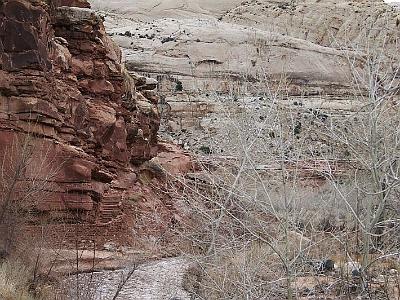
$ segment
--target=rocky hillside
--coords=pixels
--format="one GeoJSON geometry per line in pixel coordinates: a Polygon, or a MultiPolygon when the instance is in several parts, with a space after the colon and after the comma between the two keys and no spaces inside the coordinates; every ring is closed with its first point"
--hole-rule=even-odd
{"type": "Polygon", "coordinates": [[[317,1],[220,1],[216,4],[211,2],[183,1],[145,1],[132,4],[128,2],[121,6],[121,1],[93,1],[95,8],[108,12],[106,25],[114,36],[114,40],[125,49],[126,58],[131,69],[157,75],[167,75],[183,82],[183,90],[188,91],[211,91],[226,92],[236,88],[239,82],[244,92],[251,91],[264,92],[265,88],[259,81],[266,76],[280,78],[283,74],[299,86],[292,92],[298,94],[306,90],[314,92],[341,93],[338,88],[345,88],[350,74],[345,65],[344,52],[339,50],[358,42],[376,26],[380,26],[384,23],[393,28],[398,27],[399,12],[382,1],[317,1]],[[251,81],[251,87],[242,87],[243,83],[251,81]]]}
{"type": "MultiPolygon", "coordinates": [[[[50,223],[55,229],[66,228],[71,222],[85,224],[81,233],[88,238],[111,239],[116,238],[126,242],[132,237],[130,226],[148,212],[152,213],[155,206],[159,208],[159,221],[149,221],[146,228],[151,231],[168,225],[175,211],[167,197],[157,196],[148,184],[155,175],[145,163],[158,155],[158,162],[164,162],[178,170],[190,168],[190,159],[167,145],[159,144],[157,137],[160,119],[157,107],[158,98],[154,92],[155,82],[142,76],[129,76],[121,62],[121,52],[117,45],[107,36],[102,18],[93,11],[85,0],[66,0],[52,1],[50,5],[41,1],[7,0],[0,3],[0,154],[2,158],[2,171],[11,175],[2,181],[2,192],[10,196],[10,202],[20,205],[20,209],[33,210],[31,223],[50,223]],[[137,209],[141,212],[135,217],[127,212],[137,209]],[[147,174],[147,181],[141,180],[143,171],[147,174]],[[179,164],[173,164],[178,156],[179,164]],[[46,183],[39,187],[38,182],[46,183]]],[[[59,231],[50,230],[52,234],[68,241],[69,230],[64,237],[59,231]]]]}
{"type": "Polygon", "coordinates": [[[157,231],[177,217],[173,201],[164,195],[159,197],[151,186],[160,184],[161,171],[156,166],[161,163],[172,172],[190,169],[190,159],[172,146],[158,141],[157,136],[160,123],[158,108],[163,111],[162,135],[190,148],[208,153],[213,150],[212,140],[220,152],[229,153],[233,146],[221,141],[230,141],[227,118],[245,113],[253,120],[264,121],[274,92],[284,93],[277,103],[283,107],[295,107],[300,115],[328,117],[353,110],[359,104],[351,100],[352,92],[349,83],[352,75],[347,62],[349,57],[358,58],[358,54],[343,48],[347,43],[358,41],[375,21],[386,22],[391,29],[399,27],[398,12],[381,1],[239,1],[235,0],[213,1],[91,1],[98,15],[85,0],[32,1],[23,0],[7,0],[0,4],[1,27],[0,36],[0,140],[2,157],[11,157],[2,168],[13,171],[21,158],[20,148],[29,153],[29,164],[18,177],[16,196],[29,192],[22,183],[48,182],[28,208],[35,212],[32,222],[45,221],[55,225],[79,222],[93,225],[93,236],[99,226],[117,231],[122,226],[135,223],[126,211],[162,213],[150,227],[157,231]],[[156,94],[156,87],[162,96],[160,102],[156,94]],[[123,66],[122,60],[126,62],[128,72],[123,66]]]}
{"type": "Polygon", "coordinates": [[[361,42],[365,36],[374,27],[378,27],[384,24],[395,27],[399,17],[399,13],[383,1],[370,0],[348,1],[344,0],[338,1],[323,1],[308,0],[304,1],[245,1],[233,9],[227,12],[222,16],[222,20],[241,24],[292,36],[330,47],[336,47],[345,43],[354,43],[361,42]]]}
{"type": "MultiPolygon", "coordinates": [[[[377,43],[382,41],[386,33],[373,29],[384,25],[392,32],[387,47],[393,55],[397,56],[397,44],[391,42],[399,31],[399,11],[382,1],[316,1],[312,0],[292,1],[200,1],[187,0],[177,1],[104,1],[92,0],[93,5],[107,18],[105,24],[111,36],[122,48],[128,69],[158,79],[158,89],[162,95],[161,107],[168,115],[164,125],[167,132],[172,132],[174,140],[196,150],[212,143],[213,137],[226,123],[219,121],[248,109],[253,110],[256,119],[265,115],[261,110],[269,105],[266,100],[273,94],[281,94],[280,105],[294,108],[304,114],[316,109],[328,115],[346,115],[361,104],[353,99],[354,90],[351,86],[353,75],[348,62],[352,59],[359,60],[364,49],[358,48],[356,52],[353,45],[363,45],[366,36],[374,36],[377,43]]],[[[219,152],[224,150],[222,146],[215,150],[219,152]]],[[[217,138],[213,144],[220,144],[217,138]]]]}

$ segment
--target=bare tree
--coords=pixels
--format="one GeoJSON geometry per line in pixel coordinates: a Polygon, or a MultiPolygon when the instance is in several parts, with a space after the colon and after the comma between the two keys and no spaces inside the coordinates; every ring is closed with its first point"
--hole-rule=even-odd
{"type": "MultiPolygon", "coordinates": [[[[230,156],[218,157],[201,157],[205,171],[200,175],[193,174],[187,178],[173,178],[177,183],[178,189],[176,193],[189,208],[191,219],[187,222],[183,236],[195,246],[193,251],[205,254],[207,263],[205,268],[213,271],[208,276],[207,289],[211,293],[205,299],[279,299],[284,296],[292,300],[297,296],[296,276],[307,268],[312,272],[324,271],[323,262],[328,258],[319,253],[314,265],[310,258],[318,243],[323,243],[324,237],[318,235],[318,223],[323,221],[324,209],[330,211],[331,191],[313,192],[304,186],[303,178],[308,176],[310,182],[319,181],[321,176],[316,168],[322,167],[312,163],[315,158],[307,143],[307,119],[299,120],[297,112],[286,105],[288,79],[282,77],[275,92],[264,95],[266,106],[260,112],[260,119],[253,109],[239,115],[227,116],[224,127],[226,131],[216,138],[219,146],[229,151],[230,156]],[[214,271],[224,267],[224,264],[230,264],[232,269],[227,268],[223,274],[214,271]]],[[[309,122],[313,121],[314,115],[310,114],[309,122]]]]}
{"type": "MultiPolygon", "coordinates": [[[[397,255],[399,214],[398,196],[399,170],[398,163],[399,153],[400,115],[398,111],[399,76],[398,45],[394,33],[382,34],[382,27],[379,37],[387,37],[377,41],[373,30],[366,30],[366,47],[345,46],[343,52],[353,73],[348,83],[354,82],[354,93],[350,100],[362,104],[355,112],[338,116],[318,109],[302,109],[298,103],[294,109],[290,104],[289,86],[291,80],[283,77],[274,83],[266,74],[263,82],[270,92],[264,95],[263,108],[257,107],[238,114],[226,113],[227,117],[219,120],[224,130],[216,135],[214,149],[224,149],[225,157],[201,157],[205,171],[200,175],[193,174],[186,178],[174,178],[177,197],[181,197],[192,217],[187,223],[183,235],[192,246],[195,253],[204,255],[205,261],[199,262],[205,274],[203,290],[207,290],[210,294],[199,296],[208,299],[283,299],[293,299],[299,295],[299,277],[304,277],[310,269],[314,279],[318,280],[318,272],[333,271],[333,256],[340,267],[335,276],[341,276],[339,281],[332,279],[330,289],[338,289],[345,295],[352,296],[350,286],[359,286],[353,277],[360,273],[364,283],[360,292],[369,296],[371,279],[366,275],[377,261],[397,255]],[[271,272],[264,272],[257,261],[266,260],[271,272]],[[362,268],[357,262],[360,249],[362,253],[362,268]],[[308,190],[310,184],[318,187],[308,190]],[[381,251],[378,256],[373,251],[381,251]]],[[[245,107],[251,100],[239,103],[245,107]]]]}
{"type": "Polygon", "coordinates": [[[51,148],[35,139],[31,133],[22,134],[15,134],[10,144],[6,145],[2,153],[0,169],[0,225],[4,233],[4,251],[9,252],[13,242],[15,231],[20,224],[25,224],[29,222],[32,212],[36,210],[36,205],[40,202],[40,197],[44,197],[48,186],[56,175],[60,166],[55,167],[50,153],[51,148]]]}
{"type": "MultiPolygon", "coordinates": [[[[362,104],[358,110],[343,121],[324,128],[326,133],[339,142],[340,147],[345,147],[356,162],[356,166],[352,181],[359,200],[354,208],[354,203],[344,194],[339,192],[340,196],[354,216],[360,228],[362,237],[363,267],[366,273],[371,263],[370,254],[375,251],[388,251],[382,248],[385,243],[384,239],[398,232],[399,218],[397,198],[400,172],[398,162],[400,155],[399,141],[400,133],[399,95],[400,91],[400,61],[398,56],[399,42],[399,30],[393,30],[392,20],[386,20],[383,26],[368,28],[363,39],[355,44],[347,42],[344,48],[353,50],[357,55],[347,57],[353,76],[350,80],[354,83],[354,93],[353,98],[362,104]]],[[[338,185],[332,180],[333,186],[339,191],[338,185]]]]}

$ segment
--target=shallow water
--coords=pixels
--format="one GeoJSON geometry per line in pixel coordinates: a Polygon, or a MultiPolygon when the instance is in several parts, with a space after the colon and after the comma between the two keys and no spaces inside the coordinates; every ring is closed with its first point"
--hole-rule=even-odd
{"type": "MultiPolygon", "coordinates": [[[[182,258],[170,258],[149,263],[138,266],[131,276],[123,286],[116,300],[128,300],[132,299],[149,300],[189,300],[190,296],[182,287],[182,281],[184,273],[189,266],[189,262],[182,258]]],[[[71,276],[65,283],[69,299],[92,300],[111,300],[115,295],[118,287],[133,267],[128,267],[122,270],[97,272],[92,274],[83,274],[71,276]],[[76,288],[78,286],[78,293],[76,288]]]]}

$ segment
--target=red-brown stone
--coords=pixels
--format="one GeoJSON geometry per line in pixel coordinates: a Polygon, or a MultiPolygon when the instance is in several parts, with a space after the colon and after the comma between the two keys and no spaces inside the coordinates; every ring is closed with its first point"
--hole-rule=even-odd
{"type": "Polygon", "coordinates": [[[90,8],[90,4],[85,0],[54,0],[54,4],[53,5],[57,7],[64,6],[74,7],[85,8],[90,8]]]}
{"type": "MultiPolygon", "coordinates": [[[[155,191],[154,186],[165,184],[155,175],[148,187],[141,178],[141,172],[155,172],[144,163],[159,155],[153,162],[160,165],[170,173],[187,172],[193,167],[189,156],[177,148],[158,144],[157,135],[160,119],[157,108],[158,97],[152,90],[158,83],[138,75],[135,80],[136,87],[127,88],[125,84],[126,78],[121,61],[121,51],[106,34],[102,19],[91,10],[86,0],[55,0],[50,7],[25,0],[3,0],[0,5],[0,159],[7,161],[6,168],[11,172],[20,158],[22,143],[30,152],[29,164],[19,179],[18,186],[26,186],[33,182],[44,182],[43,190],[31,202],[40,216],[51,217],[55,225],[79,222],[85,228],[105,228],[108,236],[129,232],[122,227],[134,226],[137,209],[145,223],[138,232],[145,231],[148,224],[152,234],[167,230],[170,219],[177,214],[170,198],[155,191]],[[162,221],[153,228],[151,224],[152,214],[155,210],[162,221]]],[[[98,231],[90,230],[90,237],[98,231]]]]}
{"type": "MultiPolygon", "coordinates": [[[[136,164],[152,158],[156,154],[159,114],[150,115],[133,107],[131,111],[123,107],[124,81],[122,71],[120,50],[106,35],[101,18],[89,9],[90,5],[84,0],[55,0],[50,7],[23,0],[3,0],[0,7],[0,157],[10,157],[8,170],[12,172],[13,166],[18,160],[15,144],[28,143],[31,157],[29,165],[19,179],[21,182],[31,182],[37,179],[46,181],[46,195],[35,202],[37,211],[63,211],[65,216],[74,211],[73,218],[77,217],[76,213],[87,222],[111,221],[122,214],[120,202],[124,190],[130,189],[136,182],[136,174],[130,163],[136,164]],[[110,217],[94,218],[100,210],[114,209],[110,217]],[[137,130],[128,137],[128,129],[133,127],[137,130]],[[105,200],[108,204],[102,205],[105,200]]],[[[156,108],[155,93],[150,100],[143,98],[156,108]]]]}

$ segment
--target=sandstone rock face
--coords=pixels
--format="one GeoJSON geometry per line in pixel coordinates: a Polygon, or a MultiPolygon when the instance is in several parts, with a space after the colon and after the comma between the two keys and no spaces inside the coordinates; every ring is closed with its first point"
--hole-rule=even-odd
{"type": "MultiPolygon", "coordinates": [[[[210,1],[185,0],[173,1],[121,1],[92,1],[94,8],[102,10],[111,36],[122,48],[128,69],[159,80],[158,90],[163,96],[159,105],[165,120],[162,125],[163,131],[171,133],[174,140],[196,150],[211,143],[210,139],[224,126],[227,115],[234,118],[245,111],[261,122],[267,116],[272,95],[283,95],[274,103],[286,109],[293,109],[301,115],[316,109],[331,115],[346,115],[361,104],[355,100],[352,85],[353,74],[349,65],[349,58],[359,62],[363,49],[352,51],[352,45],[362,45],[366,35],[373,35],[377,44],[383,41],[384,32],[375,32],[372,28],[388,27],[395,35],[399,33],[400,12],[383,1],[356,0],[325,1],[307,0],[289,1],[279,0],[275,1],[261,0],[240,1],[232,0],[210,1]]],[[[397,57],[397,44],[388,42],[392,57],[397,57]]],[[[218,151],[225,151],[227,147],[221,146],[218,151]]]]}
{"type": "Polygon", "coordinates": [[[30,160],[20,179],[24,181],[43,180],[47,182],[44,195],[35,200],[35,210],[40,214],[57,213],[57,223],[81,222],[98,225],[109,225],[123,221],[123,207],[124,195],[136,194],[143,188],[136,175],[142,163],[156,156],[158,151],[157,134],[160,119],[157,107],[158,98],[154,92],[157,82],[140,76],[133,78],[128,75],[121,63],[121,51],[106,34],[102,18],[95,14],[86,0],[55,0],[50,7],[38,1],[6,0],[0,3],[0,156],[11,170],[16,163],[19,144],[29,144],[30,160]]]}
{"type": "Polygon", "coordinates": [[[219,21],[215,19],[156,19],[148,25],[138,22],[128,21],[124,24],[116,17],[109,16],[107,24],[114,40],[124,49],[128,69],[157,78],[160,83],[159,90],[168,93],[182,90],[189,93],[220,93],[224,94],[263,93],[267,92],[265,81],[266,76],[278,82],[283,76],[290,80],[292,93],[299,95],[303,93],[317,94],[323,91],[329,94],[339,94],[348,88],[348,77],[351,75],[346,65],[346,57],[340,51],[296,38],[282,35],[275,32],[219,21]]]}
{"type": "MultiPolygon", "coordinates": [[[[362,42],[366,35],[375,28],[390,27],[396,27],[396,21],[400,16],[399,12],[388,5],[385,1],[367,0],[349,1],[345,0],[335,1],[331,0],[319,1],[313,0],[291,1],[247,1],[226,12],[222,17],[223,20],[257,28],[277,32],[310,41],[317,44],[335,48],[346,42],[350,47],[351,43],[362,42]]],[[[374,33],[377,38],[383,33],[374,33]]]]}
{"type": "Polygon", "coordinates": [[[252,93],[263,93],[266,89],[263,79],[279,79],[283,76],[289,80],[292,86],[289,92],[294,95],[311,94],[341,95],[348,90],[349,79],[352,75],[346,65],[348,53],[339,50],[363,39],[374,26],[386,25],[394,29],[400,14],[382,1],[316,1],[312,0],[292,1],[244,1],[224,0],[219,2],[186,0],[178,1],[137,1],[133,4],[126,0],[121,7],[121,1],[92,1],[94,7],[119,13],[115,15],[107,13],[106,24],[115,40],[124,50],[129,69],[158,77],[161,89],[174,91],[179,80],[185,92],[252,93]]]}

